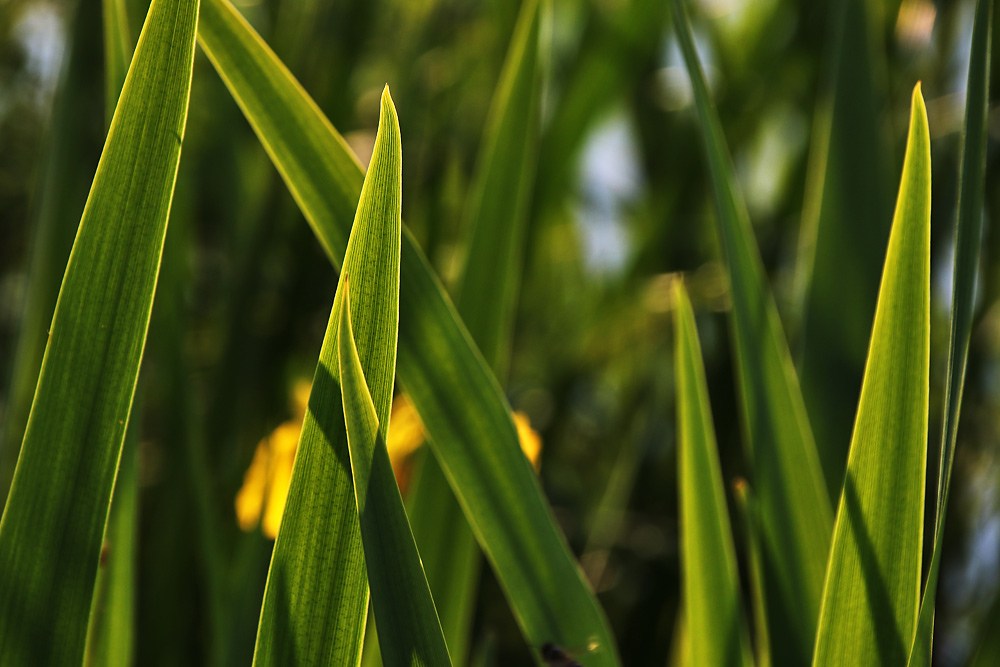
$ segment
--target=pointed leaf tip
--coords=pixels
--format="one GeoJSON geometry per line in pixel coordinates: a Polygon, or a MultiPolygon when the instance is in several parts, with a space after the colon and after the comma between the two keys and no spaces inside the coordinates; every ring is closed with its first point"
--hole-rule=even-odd
{"type": "Polygon", "coordinates": [[[388,83],[386,83],[381,97],[381,114],[383,119],[389,114],[395,116],[396,114],[393,100],[392,99],[388,83]]]}

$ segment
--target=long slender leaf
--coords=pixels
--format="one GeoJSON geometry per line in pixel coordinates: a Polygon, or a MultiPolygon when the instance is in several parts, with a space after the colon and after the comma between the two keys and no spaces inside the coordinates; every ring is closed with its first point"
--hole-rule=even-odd
{"type": "Polygon", "coordinates": [[[397,348],[385,344],[385,338],[397,329],[400,241],[401,153],[397,115],[386,90],[382,98],[379,129],[344,260],[341,278],[316,370],[307,412],[304,420],[282,521],[272,556],[259,628],[254,663],[262,665],[311,664],[357,665],[360,658],[368,601],[368,589],[341,394],[337,331],[343,300],[343,282],[346,275],[355,275],[357,337],[362,367],[369,382],[379,424],[388,424],[397,348]]]}
{"type": "MultiPolygon", "coordinates": [[[[414,665],[451,665],[442,630],[410,528],[385,444],[385,430],[380,426],[355,346],[350,314],[349,282],[345,279],[343,304],[340,317],[338,349],[343,402],[356,498],[375,615],[383,630],[380,639],[381,654],[385,663],[391,667],[414,665]]],[[[396,330],[378,332],[377,344],[395,347],[396,330]]]]}
{"type": "Polygon", "coordinates": [[[136,408],[136,418],[132,419],[125,439],[104,540],[90,616],[85,664],[89,667],[127,667],[133,663],[136,565],[138,549],[138,458],[140,421],[136,408]]]}
{"type": "Polygon", "coordinates": [[[925,108],[918,83],[913,92],[910,132],[873,329],[842,494],[837,515],[813,665],[901,664],[906,660],[916,626],[920,592],[927,438],[930,318],[930,142],[925,108]]]}
{"type": "Polygon", "coordinates": [[[106,105],[108,124],[111,120],[126,76],[132,48],[125,0],[102,0],[102,12],[104,28],[105,80],[106,105]]]}
{"type": "Polygon", "coordinates": [[[12,353],[12,370],[0,428],[0,498],[5,499],[11,483],[37,382],[48,332],[65,269],[92,181],[92,176],[79,168],[81,164],[92,164],[98,159],[104,139],[103,126],[104,111],[99,104],[88,103],[86,92],[101,85],[101,68],[92,66],[91,52],[100,47],[100,17],[97,13],[75,9],[66,14],[72,26],[67,42],[58,91],[55,97],[34,206],[36,210],[32,220],[31,244],[26,291],[16,346],[12,353]]]}
{"type": "Polygon", "coordinates": [[[992,27],[992,0],[978,0],[974,22],[967,90],[955,242],[956,249],[953,282],[951,333],[943,410],[943,429],[936,503],[937,507],[932,557],[919,615],[918,626],[910,652],[909,663],[912,667],[931,664],[936,594],[944,536],[944,527],[969,348],[982,234],[987,136],[986,132],[992,27]]]}
{"type": "MultiPolygon", "coordinates": [[[[506,400],[410,233],[404,227],[401,254],[398,374],[425,425],[437,458],[501,584],[524,635],[537,647],[549,640],[565,646],[597,646],[587,661],[592,666],[618,664],[617,650],[603,612],[582,577],[564,539],[556,525],[533,471],[522,453],[506,400]]],[[[360,188],[360,167],[346,145],[301,87],[230,4],[222,0],[206,0],[199,34],[203,47],[251,123],[331,260],[335,262],[344,246],[348,222],[360,188]]]]}
{"type": "MultiPolygon", "coordinates": [[[[548,1],[526,0],[522,6],[492,105],[480,149],[476,176],[472,183],[465,224],[470,234],[467,256],[456,305],[472,337],[501,383],[506,376],[512,338],[512,326],[521,272],[528,200],[531,192],[537,150],[542,74],[547,49],[542,24],[548,1]]],[[[408,509],[413,530],[437,606],[452,659],[459,664],[466,664],[481,562],[479,546],[435,458],[425,457],[412,491],[408,509]]]]}
{"type": "MultiPolygon", "coordinates": [[[[91,607],[85,663],[91,667],[126,667],[131,664],[134,640],[135,594],[138,518],[138,442],[141,419],[141,408],[137,402],[132,406],[137,418],[131,420],[124,442],[102,548],[102,554],[91,607]]],[[[102,8],[104,20],[106,116],[110,125],[131,58],[129,29],[123,3],[117,1],[105,0],[102,8]]]]}
{"type": "Polygon", "coordinates": [[[198,11],[198,0],[154,0],[147,16],[84,211],[57,302],[37,388],[9,498],[0,525],[0,664],[71,664],[81,662],[102,538],[145,340],[187,115],[198,11]]]}
{"type": "Polygon", "coordinates": [[[693,312],[684,286],[679,280],[675,287],[675,369],[677,393],[679,495],[683,584],[691,665],[753,665],[741,609],[736,559],[711,414],[699,340],[693,312]]]}
{"type": "Polygon", "coordinates": [[[766,285],[764,269],[716,112],[713,107],[681,0],[671,1],[676,32],[693,86],[695,103],[701,123],[716,206],[716,222],[732,293],[731,328],[737,361],[739,388],[754,485],[759,497],[763,547],[772,629],[783,628],[781,642],[772,641],[772,649],[789,653],[787,660],[800,664],[808,660],[815,631],[832,523],[829,499],[795,372],[773,298],[766,285]]]}
{"type": "Polygon", "coordinates": [[[772,663],[767,614],[766,593],[764,586],[763,566],[760,543],[760,520],[755,497],[745,480],[737,480],[735,491],[738,504],[745,523],[747,552],[749,561],[748,568],[750,575],[750,593],[754,618],[755,660],[757,667],[770,667],[772,663]]]}
{"type": "Polygon", "coordinates": [[[860,0],[840,0],[829,4],[830,21],[823,88],[816,110],[807,179],[797,270],[797,289],[801,316],[798,366],[803,393],[830,496],[836,499],[840,493],[850,440],[850,430],[863,372],[865,356],[891,217],[891,184],[887,167],[889,151],[881,128],[885,62],[883,33],[875,4],[860,0]]]}
{"type": "Polygon", "coordinates": [[[498,378],[506,377],[514,311],[519,287],[527,206],[534,175],[541,93],[541,66],[540,37],[544,3],[537,0],[525,0],[518,21],[487,123],[466,213],[466,227],[470,234],[466,264],[455,302],[469,332],[498,378]]]}
{"type": "Polygon", "coordinates": [[[441,468],[429,453],[421,460],[419,469],[410,487],[407,511],[414,537],[423,561],[426,576],[432,591],[450,654],[454,663],[465,664],[467,660],[478,585],[482,562],[479,546],[441,468]]]}

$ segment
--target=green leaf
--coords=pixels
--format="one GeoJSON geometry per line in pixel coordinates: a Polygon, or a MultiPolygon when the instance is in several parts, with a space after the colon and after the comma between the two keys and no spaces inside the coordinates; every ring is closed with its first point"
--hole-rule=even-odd
{"type": "Polygon", "coordinates": [[[754,636],[756,643],[755,660],[757,667],[770,667],[772,663],[768,620],[766,611],[767,607],[760,542],[760,519],[755,497],[745,480],[739,479],[735,485],[735,492],[739,508],[744,521],[746,533],[746,549],[749,561],[748,568],[750,575],[750,591],[755,629],[754,636]]]}
{"type": "MultiPolygon", "coordinates": [[[[542,29],[543,16],[548,10],[548,0],[528,0],[523,3],[491,107],[478,158],[479,162],[468,202],[465,225],[470,235],[464,271],[456,305],[474,340],[501,383],[506,378],[522,265],[525,231],[537,152],[542,77],[547,51],[547,31],[542,29]]],[[[436,459],[425,457],[413,485],[407,509],[453,660],[458,664],[466,664],[481,565],[480,549],[436,459]]]]}
{"type": "Polygon", "coordinates": [[[455,664],[466,664],[481,568],[480,550],[475,538],[441,468],[428,452],[423,458],[410,486],[407,515],[424,564],[424,570],[432,590],[449,651],[455,664]]]}
{"type": "Polygon", "coordinates": [[[104,27],[105,85],[107,118],[109,123],[113,115],[127,71],[132,49],[126,6],[126,0],[102,0],[102,12],[104,27]]]}
{"type": "Polygon", "coordinates": [[[378,423],[388,424],[397,348],[383,340],[397,330],[401,217],[401,147],[396,113],[386,88],[382,98],[379,128],[344,260],[343,270],[314,376],[308,409],[304,420],[281,525],[272,556],[258,633],[254,665],[318,664],[356,665],[360,658],[368,601],[368,589],[341,394],[337,336],[345,276],[352,275],[357,311],[355,318],[361,363],[370,386],[378,423]]]}
{"type": "MultiPolygon", "coordinates": [[[[104,536],[101,558],[90,613],[85,663],[89,667],[129,667],[133,658],[135,602],[135,582],[137,577],[138,533],[138,445],[141,410],[137,401],[132,406],[137,417],[130,420],[123,447],[104,536]]],[[[131,57],[129,31],[123,0],[105,0],[103,7],[104,25],[106,114],[110,125],[127,71],[128,63],[131,57]]]]}
{"type": "Polygon", "coordinates": [[[88,617],[108,510],[143,350],[186,121],[198,10],[198,0],[154,0],[150,8],[84,211],[61,288],[15,476],[0,528],[0,664],[75,664],[83,659],[88,617]]]}
{"type": "Polygon", "coordinates": [[[470,235],[463,278],[455,302],[469,332],[498,378],[506,377],[513,320],[520,280],[527,207],[535,172],[542,77],[541,26],[543,13],[540,0],[525,0],[490,110],[467,206],[465,225],[470,235]]]}
{"type": "Polygon", "coordinates": [[[12,369],[0,432],[0,498],[5,500],[12,478],[37,383],[48,332],[65,269],[92,181],[93,174],[79,167],[83,164],[91,165],[99,154],[105,138],[103,128],[97,133],[92,123],[84,124],[81,119],[104,113],[87,93],[102,85],[102,68],[94,66],[91,54],[101,47],[101,18],[97,12],[74,10],[65,19],[72,29],[68,35],[59,86],[54,101],[34,205],[27,282],[16,347],[11,354],[12,369]]]}
{"type": "MultiPolygon", "coordinates": [[[[474,345],[412,235],[404,227],[401,247],[398,375],[426,427],[435,454],[501,584],[524,635],[536,647],[550,640],[564,646],[595,646],[586,659],[590,667],[618,664],[617,651],[606,618],[582,576],[552,515],[537,480],[521,450],[508,405],[500,387],[474,345]]],[[[350,150],[298,83],[226,0],[206,0],[200,26],[201,44],[246,115],[333,263],[337,261],[347,235],[348,221],[360,188],[360,168],[350,150]]]]}
{"type": "Polygon", "coordinates": [[[829,35],[822,92],[816,109],[809,163],[797,271],[797,289],[801,310],[798,365],[803,393],[830,497],[837,498],[841,488],[877,293],[880,273],[891,220],[891,184],[887,167],[890,154],[883,129],[885,73],[884,34],[875,4],[860,0],[845,0],[829,3],[829,35]]]}
{"type": "Polygon", "coordinates": [[[799,387],[774,300],[766,284],[764,269],[716,112],[713,106],[681,0],[671,2],[677,35],[693,87],[695,104],[702,128],[716,208],[717,229],[729,278],[732,303],[730,323],[737,362],[739,389],[754,486],[759,498],[764,565],[772,630],[783,629],[780,645],[772,636],[772,648],[789,654],[788,660],[800,664],[808,660],[813,642],[829,545],[832,517],[829,499],[799,387]]]}
{"type": "Polygon", "coordinates": [[[674,288],[675,318],[675,371],[677,392],[679,513],[684,598],[691,666],[753,665],[741,608],[736,559],[711,414],[699,340],[693,312],[684,285],[678,280],[674,288]]]}
{"type": "Polygon", "coordinates": [[[936,505],[937,509],[932,557],[919,615],[918,626],[910,652],[909,664],[913,667],[931,664],[935,601],[944,536],[944,527],[970,341],[982,234],[987,137],[986,128],[988,109],[992,23],[992,0],[979,0],[974,21],[967,89],[967,104],[963,138],[957,221],[955,235],[955,261],[953,277],[951,332],[943,411],[943,426],[936,505]]]}
{"type": "Polygon", "coordinates": [[[127,667],[133,664],[133,657],[138,545],[138,458],[140,423],[137,400],[134,409],[136,417],[131,420],[124,443],[107,525],[90,615],[85,665],[89,667],[127,667]]]}
{"type": "Polygon", "coordinates": [[[843,489],[836,521],[813,665],[902,664],[906,659],[916,626],[920,591],[927,439],[930,315],[930,142],[925,108],[918,83],[913,92],[910,132],[886,259],[843,489]]]}
{"type": "MultiPolygon", "coordinates": [[[[338,351],[344,410],[356,499],[375,616],[383,630],[380,636],[381,656],[389,667],[413,665],[451,665],[442,630],[405,512],[385,443],[386,433],[380,426],[355,346],[350,313],[349,280],[345,277],[343,302],[340,318],[338,351]]],[[[374,344],[395,347],[396,330],[374,331],[378,339],[374,344]]]]}

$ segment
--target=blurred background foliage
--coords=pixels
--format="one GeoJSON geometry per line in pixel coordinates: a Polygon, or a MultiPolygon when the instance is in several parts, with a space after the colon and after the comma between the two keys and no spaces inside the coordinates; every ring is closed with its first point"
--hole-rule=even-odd
{"type": "MultiPolygon", "coordinates": [[[[551,61],[543,93],[543,119],[508,388],[509,399],[542,437],[540,477],[560,523],[612,621],[626,665],[665,664],[672,653],[679,591],[671,330],[672,282],[683,272],[698,315],[724,475],[729,485],[745,474],[727,325],[728,292],[712,228],[708,186],[688,81],[662,0],[553,0],[551,61]]],[[[202,53],[197,55],[185,143],[141,378],[136,445],[140,505],[134,640],[136,665],[249,664],[272,541],[257,531],[241,532],[233,504],[258,442],[296,414],[295,383],[312,374],[337,278],[247,123],[202,53]]],[[[922,79],[933,142],[931,442],[928,498],[933,499],[948,323],[959,139],[974,1],[966,0],[699,0],[691,5],[695,34],[800,374],[807,406],[832,493],[839,492],[901,164],[910,89],[922,79]]],[[[403,216],[446,284],[453,287],[463,256],[463,210],[489,104],[517,15],[517,2],[462,0],[241,0],[237,7],[282,58],[364,162],[372,149],[382,88],[388,81],[397,105],[403,143],[403,216]]],[[[2,0],[0,15],[0,499],[6,494],[32,392],[11,382],[42,350],[20,331],[46,326],[107,128],[101,17],[94,4],[61,0],[2,0]]],[[[996,153],[1000,116],[991,112],[986,177],[986,232],[937,615],[936,662],[963,665],[975,651],[1000,589],[1000,238],[990,223],[1000,206],[996,153]]],[[[528,664],[529,654],[489,569],[483,567],[473,629],[472,656],[492,656],[495,664],[528,664]]],[[[119,0],[133,27],[133,45],[146,11],[144,0],[119,0]]],[[[744,525],[733,522],[743,565],[744,525]]]]}

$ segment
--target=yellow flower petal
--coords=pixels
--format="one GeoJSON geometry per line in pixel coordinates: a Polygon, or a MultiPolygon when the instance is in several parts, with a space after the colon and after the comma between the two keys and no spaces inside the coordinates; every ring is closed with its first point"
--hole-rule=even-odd
{"type": "MultiPolygon", "coordinates": [[[[242,530],[253,530],[259,523],[263,534],[272,539],[277,536],[286,502],[295,455],[311,386],[308,381],[300,380],[293,389],[293,404],[297,418],[283,423],[259,443],[250,466],[245,474],[244,482],[235,499],[237,519],[242,530]]],[[[400,486],[404,490],[409,476],[407,466],[410,455],[424,443],[425,437],[422,422],[412,405],[403,394],[393,401],[387,449],[400,486]]],[[[540,465],[541,439],[524,413],[518,412],[513,414],[522,450],[537,471],[540,465]]]]}
{"type": "MultiPolygon", "coordinates": [[[[264,535],[271,539],[275,539],[279,530],[290,484],[295,453],[294,447],[273,452],[270,483],[267,501],[267,505],[261,525],[261,529],[264,535]]],[[[291,424],[287,422],[278,429],[287,427],[291,424]]]]}
{"type": "Polygon", "coordinates": [[[235,507],[238,523],[241,529],[245,531],[253,530],[258,525],[262,511],[269,473],[269,460],[270,456],[267,437],[259,442],[250,465],[245,474],[243,483],[235,499],[235,507]]]}
{"type": "Polygon", "coordinates": [[[405,395],[398,395],[393,402],[390,417],[390,425],[387,444],[387,448],[394,470],[398,471],[403,462],[424,442],[424,432],[422,423],[416,411],[405,395]]]}
{"type": "Polygon", "coordinates": [[[538,433],[532,428],[527,415],[522,412],[515,412],[513,415],[519,438],[522,450],[537,472],[540,467],[540,454],[542,446],[542,442],[538,433]]]}

